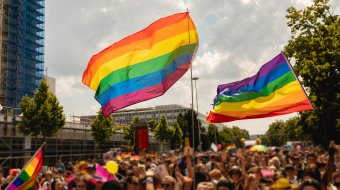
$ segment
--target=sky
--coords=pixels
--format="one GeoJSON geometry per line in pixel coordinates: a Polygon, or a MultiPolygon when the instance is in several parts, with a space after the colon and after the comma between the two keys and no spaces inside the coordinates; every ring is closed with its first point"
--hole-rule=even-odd
{"type": "MultiPolygon", "coordinates": [[[[197,81],[198,107],[200,113],[208,113],[212,108],[211,104],[216,94],[217,85],[236,81],[254,75],[262,65],[278,54],[289,41],[291,34],[287,26],[286,13],[288,6],[303,8],[312,3],[308,0],[176,0],[58,0],[58,1],[45,1],[45,65],[49,76],[56,78],[56,94],[67,116],[74,115],[78,116],[95,114],[101,106],[94,98],[95,92],[81,83],[83,73],[91,56],[117,41],[146,27],[153,22],[163,17],[188,10],[195,23],[199,33],[200,43],[196,57],[193,63],[193,76],[199,77],[197,81]]],[[[157,105],[177,104],[189,107],[191,102],[190,72],[188,72],[162,96],[127,107],[127,109],[136,108],[153,107],[157,105]]],[[[296,115],[295,113],[282,116],[260,119],[236,121],[224,124],[228,126],[236,126],[248,130],[250,134],[264,134],[271,123],[280,119],[285,120],[296,115]]],[[[339,0],[333,0],[330,4],[339,9],[339,0]]],[[[194,104],[196,109],[196,100],[194,104]]]]}

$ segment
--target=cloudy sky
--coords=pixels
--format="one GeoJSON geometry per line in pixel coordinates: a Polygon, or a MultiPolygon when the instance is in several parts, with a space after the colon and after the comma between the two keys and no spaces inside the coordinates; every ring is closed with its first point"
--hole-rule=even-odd
{"type": "MultiPolygon", "coordinates": [[[[91,56],[104,48],[128,35],[132,34],[144,28],[159,18],[180,12],[185,12],[187,7],[198,29],[200,40],[199,50],[193,64],[193,75],[199,77],[197,83],[199,111],[203,113],[209,112],[213,98],[216,94],[217,85],[238,80],[254,75],[263,64],[278,54],[287,43],[290,37],[290,31],[286,25],[287,21],[285,17],[287,8],[291,6],[302,8],[310,4],[310,0],[176,0],[60,0],[56,1],[46,1],[45,54],[45,65],[48,69],[48,74],[57,80],[56,86],[57,96],[64,107],[65,115],[82,115],[95,114],[100,106],[93,97],[95,92],[81,83],[82,74],[91,56]]],[[[189,71],[171,88],[163,96],[128,107],[133,108],[151,107],[156,105],[177,104],[189,107],[191,101],[190,78],[189,71]]],[[[256,119],[226,123],[227,126],[236,125],[247,130],[252,134],[262,134],[268,129],[268,125],[277,119],[286,119],[295,115],[293,114],[283,116],[263,119],[256,119]]],[[[338,0],[334,0],[332,4],[340,6],[338,0]]]]}

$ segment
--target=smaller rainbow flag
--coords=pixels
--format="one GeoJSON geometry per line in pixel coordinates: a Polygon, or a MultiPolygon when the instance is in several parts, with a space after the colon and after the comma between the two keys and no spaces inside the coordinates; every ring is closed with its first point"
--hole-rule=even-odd
{"type": "Polygon", "coordinates": [[[142,156],[136,155],[134,155],[130,157],[130,161],[138,161],[142,159],[142,156]]]}
{"type": "Polygon", "coordinates": [[[43,165],[43,152],[42,147],[46,144],[43,144],[33,156],[30,160],[17,176],[8,186],[5,190],[26,190],[31,188],[34,184],[40,172],[43,165]]]}
{"type": "Polygon", "coordinates": [[[151,153],[153,154],[149,153],[151,154],[146,154],[146,157],[149,158],[153,158],[157,157],[157,153],[151,153]]]}
{"type": "Polygon", "coordinates": [[[130,152],[126,153],[123,153],[120,155],[121,159],[127,159],[131,157],[132,153],[130,152]]]}
{"type": "Polygon", "coordinates": [[[237,148],[235,144],[231,144],[227,146],[226,149],[229,153],[235,153],[237,150],[237,148]]]}
{"type": "Polygon", "coordinates": [[[220,123],[246,119],[262,118],[275,116],[308,110],[312,110],[313,108],[304,90],[297,79],[284,54],[281,53],[262,66],[258,72],[254,76],[238,81],[226,84],[219,85],[217,89],[217,94],[214,100],[213,110],[209,114],[207,118],[207,122],[214,123],[220,123]]]}

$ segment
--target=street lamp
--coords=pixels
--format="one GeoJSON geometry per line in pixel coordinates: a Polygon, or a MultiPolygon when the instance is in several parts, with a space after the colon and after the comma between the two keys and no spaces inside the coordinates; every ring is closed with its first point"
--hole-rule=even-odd
{"type": "Polygon", "coordinates": [[[197,111],[197,115],[198,131],[198,142],[199,146],[198,147],[200,152],[201,150],[201,142],[200,131],[199,118],[198,103],[197,89],[197,85],[196,82],[199,78],[198,77],[194,77],[191,79],[195,81],[196,100],[197,111]]]}

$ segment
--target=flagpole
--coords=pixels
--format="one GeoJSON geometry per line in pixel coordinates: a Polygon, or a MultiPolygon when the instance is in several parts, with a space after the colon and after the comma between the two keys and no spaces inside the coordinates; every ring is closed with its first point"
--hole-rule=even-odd
{"type": "Polygon", "coordinates": [[[306,97],[313,109],[314,109],[314,107],[312,103],[311,103],[307,94],[305,90],[302,85],[301,81],[299,79],[296,75],[291,64],[290,63],[285,54],[282,50],[281,53],[286,61],[287,61],[288,65],[290,68],[294,76],[298,82],[304,93],[306,97]]]}
{"type": "MultiPolygon", "coordinates": [[[[193,190],[195,190],[196,189],[195,184],[195,162],[195,141],[194,118],[194,107],[193,102],[194,104],[193,91],[193,66],[192,59],[194,56],[196,52],[194,52],[191,59],[190,58],[189,56],[190,66],[190,71],[191,97],[191,105],[192,119],[191,117],[192,125],[192,145],[193,149],[192,162],[192,169],[194,173],[193,178],[193,190]]],[[[189,53],[191,52],[191,48],[190,43],[191,45],[190,29],[190,25],[189,20],[190,22],[189,15],[189,11],[187,7],[187,11],[188,23],[187,21],[188,27],[188,37],[189,43],[188,49],[189,47],[189,53]]]]}
{"type": "MultiPolygon", "coordinates": [[[[190,78],[191,84],[190,82],[191,86],[191,107],[192,115],[191,113],[192,117],[192,145],[194,150],[195,150],[194,139],[195,139],[194,136],[194,107],[193,102],[194,104],[193,91],[193,70],[192,61],[190,60],[189,59],[190,63],[190,78]]],[[[189,46],[189,52],[191,52],[191,48],[190,45],[191,41],[190,34],[189,17],[188,19],[188,30],[189,46]]],[[[189,14],[188,8],[187,10],[187,14],[189,14]]]]}
{"type": "Polygon", "coordinates": [[[22,167],[22,168],[18,175],[9,183],[5,190],[7,190],[12,184],[20,175],[20,173],[21,173],[23,168],[26,168],[27,165],[31,162],[34,157],[35,159],[35,157],[40,150],[41,149],[46,145],[46,142],[43,142],[43,143],[40,147],[30,159],[25,165],[24,167],[22,167]]]}

